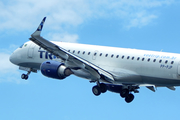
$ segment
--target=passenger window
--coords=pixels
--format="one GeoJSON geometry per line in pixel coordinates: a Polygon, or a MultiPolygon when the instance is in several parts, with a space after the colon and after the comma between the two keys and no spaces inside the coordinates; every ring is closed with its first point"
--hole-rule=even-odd
{"type": "Polygon", "coordinates": [[[75,50],[73,50],[73,53],[75,53],[75,50]]]}
{"type": "Polygon", "coordinates": [[[129,56],[126,58],[129,59],[131,57],[129,56]]]}
{"type": "Polygon", "coordinates": [[[100,56],[102,56],[102,53],[100,53],[100,56]]]}
{"type": "Polygon", "coordinates": [[[132,57],[132,60],[134,60],[134,57],[132,57]]]}
{"type": "Polygon", "coordinates": [[[120,56],[118,55],[115,57],[118,58],[120,56]]]}
{"type": "Polygon", "coordinates": [[[78,55],[80,52],[81,51],[78,51],[78,55]]]}
{"type": "Polygon", "coordinates": [[[94,53],[94,56],[98,55],[96,54],[98,53],[94,53]]]}
{"type": "Polygon", "coordinates": [[[112,59],[114,55],[112,53],[111,57],[112,59]]]}
{"type": "Polygon", "coordinates": [[[139,57],[136,59],[139,60],[141,58],[139,57]]]}
{"type": "Polygon", "coordinates": [[[149,63],[150,59],[149,57],[147,61],[148,61],[149,63]]]}
{"type": "Polygon", "coordinates": [[[88,55],[90,55],[90,52],[88,52],[88,55]]]}
{"type": "Polygon", "coordinates": [[[168,60],[166,60],[165,63],[166,65],[168,62],[168,60]]]}
{"type": "Polygon", "coordinates": [[[145,58],[142,58],[142,60],[143,62],[145,58]]]}
{"type": "Polygon", "coordinates": [[[159,63],[163,62],[161,61],[163,60],[159,60],[159,63]]]}
{"type": "Polygon", "coordinates": [[[67,51],[70,52],[70,50],[67,51]]]}
{"type": "Polygon", "coordinates": [[[104,56],[107,57],[109,55],[107,54],[104,56]]]}
{"type": "Polygon", "coordinates": [[[156,62],[156,59],[154,59],[153,62],[156,62]]]}
{"type": "Polygon", "coordinates": [[[175,62],[173,61],[170,63],[173,64],[175,62]]]}
{"type": "Polygon", "coordinates": [[[123,60],[124,56],[124,54],[122,57],[123,60]]]}
{"type": "Polygon", "coordinates": [[[85,54],[85,51],[82,53],[85,54]]]}

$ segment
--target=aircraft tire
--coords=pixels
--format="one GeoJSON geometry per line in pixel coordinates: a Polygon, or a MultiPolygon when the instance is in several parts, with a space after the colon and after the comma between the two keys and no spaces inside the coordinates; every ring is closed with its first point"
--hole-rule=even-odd
{"type": "Polygon", "coordinates": [[[100,87],[96,85],[96,87],[95,85],[92,89],[92,91],[95,96],[99,96],[101,93],[101,88],[100,87]]]}
{"type": "Polygon", "coordinates": [[[28,79],[28,75],[24,74],[23,75],[22,73],[21,78],[27,80],[28,79]]]}
{"type": "Polygon", "coordinates": [[[131,94],[129,94],[125,97],[125,101],[128,103],[132,102],[134,99],[134,95],[130,93],[131,94]]]}
{"type": "Polygon", "coordinates": [[[23,74],[21,76],[22,79],[25,79],[25,76],[27,75],[23,74]]]}
{"type": "Polygon", "coordinates": [[[129,95],[129,90],[127,89],[122,89],[121,93],[120,91],[120,95],[123,99],[124,98],[129,95]]]}
{"type": "Polygon", "coordinates": [[[25,75],[25,78],[23,79],[27,80],[28,79],[28,75],[25,75]]]}

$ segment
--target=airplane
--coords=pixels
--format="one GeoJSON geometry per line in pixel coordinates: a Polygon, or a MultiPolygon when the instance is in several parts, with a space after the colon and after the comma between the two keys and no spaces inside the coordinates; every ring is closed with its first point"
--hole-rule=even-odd
{"type": "Polygon", "coordinates": [[[151,90],[151,91],[155,92],[157,87],[166,87],[171,90],[175,90],[175,86],[180,86],[180,54],[171,53],[165,52],[152,51],[122,48],[83,44],[62,42],[57,42],[49,41],[41,37],[41,32],[45,22],[46,17],[44,17],[37,29],[31,36],[29,41],[25,43],[14,51],[10,57],[10,61],[14,64],[18,66],[20,70],[27,71],[27,74],[22,74],[20,78],[27,80],[31,72],[36,72],[40,70],[43,75],[47,77],[62,80],[71,75],[73,75],[89,80],[90,83],[95,83],[96,85],[92,87],[92,91],[95,96],[99,96],[99,95],[108,91],[114,92],[119,94],[128,104],[134,100],[134,93],[139,93],[139,88],[144,86],[151,90]]]}

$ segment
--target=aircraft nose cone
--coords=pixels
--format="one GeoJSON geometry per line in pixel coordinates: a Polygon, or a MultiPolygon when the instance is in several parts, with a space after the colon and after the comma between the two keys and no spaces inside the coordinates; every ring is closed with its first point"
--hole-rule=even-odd
{"type": "Polygon", "coordinates": [[[15,64],[15,60],[14,62],[15,59],[14,54],[13,52],[12,54],[9,58],[9,61],[14,64],[15,64]]]}
{"type": "Polygon", "coordinates": [[[20,58],[19,60],[18,56],[16,52],[13,52],[11,56],[9,57],[9,61],[14,64],[17,65],[18,65],[20,58]]]}

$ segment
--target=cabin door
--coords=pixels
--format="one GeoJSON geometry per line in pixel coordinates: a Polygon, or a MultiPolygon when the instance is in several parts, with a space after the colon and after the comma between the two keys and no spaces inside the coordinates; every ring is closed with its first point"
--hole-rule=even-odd
{"type": "Polygon", "coordinates": [[[34,51],[35,47],[35,44],[31,44],[28,51],[28,58],[31,58],[32,60],[34,51]]]}
{"type": "Polygon", "coordinates": [[[179,77],[180,75],[180,61],[178,65],[178,71],[177,69],[178,72],[179,77]]]}

